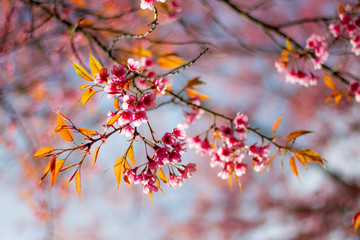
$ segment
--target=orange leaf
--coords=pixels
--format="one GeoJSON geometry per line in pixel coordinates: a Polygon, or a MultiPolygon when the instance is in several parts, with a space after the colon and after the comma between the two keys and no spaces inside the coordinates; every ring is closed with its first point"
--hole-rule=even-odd
{"type": "Polygon", "coordinates": [[[203,94],[198,92],[194,90],[187,90],[186,92],[189,97],[194,98],[198,97],[199,99],[204,101],[211,100],[212,100],[212,99],[203,94]]]}
{"type": "Polygon", "coordinates": [[[79,87],[79,91],[80,90],[87,88],[92,86],[91,85],[82,85],[79,87]]]}
{"type": "Polygon", "coordinates": [[[283,115],[275,121],[272,127],[272,131],[275,132],[282,119],[283,115]]]}
{"type": "Polygon", "coordinates": [[[57,160],[55,164],[55,168],[51,177],[51,187],[52,187],[57,178],[60,171],[60,170],[65,162],[65,159],[61,159],[57,160]]]}
{"type": "Polygon", "coordinates": [[[325,167],[323,161],[327,161],[319,155],[319,154],[314,151],[310,149],[303,149],[298,151],[298,153],[299,153],[304,157],[307,162],[312,162],[319,163],[324,169],[325,167]]]}
{"type": "Polygon", "coordinates": [[[92,82],[93,80],[90,74],[81,66],[75,63],[71,62],[73,65],[77,74],[85,80],[90,81],[92,82]]]}
{"type": "Polygon", "coordinates": [[[354,233],[356,232],[360,225],[360,211],[358,212],[354,215],[354,216],[352,220],[352,225],[355,224],[354,227],[354,233]]]}
{"type": "Polygon", "coordinates": [[[151,57],[152,55],[152,53],[148,50],[144,49],[140,47],[132,50],[127,51],[127,52],[137,56],[140,57],[151,57]]]}
{"type": "Polygon", "coordinates": [[[153,197],[152,192],[148,193],[149,196],[152,204],[153,206],[153,200],[152,195],[153,197]]]}
{"type": "Polygon", "coordinates": [[[168,180],[162,169],[160,168],[159,167],[158,173],[161,180],[162,180],[166,185],[168,180]]]}
{"type": "Polygon", "coordinates": [[[117,96],[114,100],[114,106],[116,110],[120,110],[119,101],[117,96]]]}
{"type": "Polygon", "coordinates": [[[295,131],[289,134],[287,138],[288,141],[290,141],[300,136],[307,134],[312,133],[312,131],[302,130],[298,130],[296,131],[295,131]]]}
{"type": "Polygon", "coordinates": [[[302,165],[306,168],[307,168],[307,163],[305,158],[300,154],[296,152],[295,151],[295,156],[302,165]]]}
{"type": "Polygon", "coordinates": [[[267,161],[265,165],[267,167],[272,161],[275,157],[275,155],[274,155],[270,157],[267,161]]]}
{"type": "Polygon", "coordinates": [[[81,199],[81,181],[80,170],[78,170],[75,175],[75,180],[76,190],[78,194],[80,199],[81,199]]]}
{"type": "Polygon", "coordinates": [[[286,43],[286,47],[289,51],[293,51],[293,48],[289,39],[290,38],[286,38],[286,42],[285,45],[286,43]]]}
{"type": "Polygon", "coordinates": [[[98,156],[98,151],[99,153],[100,146],[96,147],[96,148],[93,154],[93,160],[92,169],[95,164],[98,156]]]}
{"type": "Polygon", "coordinates": [[[86,1],[82,0],[70,0],[71,3],[79,7],[84,8],[86,7],[86,1]]]}
{"type": "Polygon", "coordinates": [[[93,76],[94,76],[94,78],[96,73],[100,73],[100,72],[103,67],[92,55],[93,54],[89,53],[89,59],[90,69],[93,76]]]}
{"type": "Polygon", "coordinates": [[[121,115],[122,114],[117,114],[111,118],[107,123],[107,127],[109,127],[113,125],[119,118],[121,115]]]}
{"type": "Polygon", "coordinates": [[[73,137],[73,136],[69,127],[62,118],[60,114],[61,113],[58,113],[57,122],[57,126],[55,130],[55,132],[58,132],[63,139],[70,142],[74,140],[73,137]]]}
{"type": "Polygon", "coordinates": [[[45,146],[47,147],[42,147],[37,150],[34,155],[33,158],[40,158],[47,155],[53,151],[55,150],[55,149],[49,146],[45,146]]]}
{"type": "Polygon", "coordinates": [[[91,130],[81,127],[80,126],[78,130],[84,135],[89,136],[93,136],[99,134],[98,132],[94,130],[91,130]]]}
{"type": "Polygon", "coordinates": [[[64,171],[72,167],[76,166],[76,164],[70,164],[70,165],[63,167],[65,168],[60,169],[60,172],[64,171]]]}
{"type": "Polygon", "coordinates": [[[331,77],[325,74],[323,74],[324,82],[327,87],[333,90],[336,90],[336,86],[332,80],[331,77]]]}
{"type": "Polygon", "coordinates": [[[345,9],[343,7],[341,3],[339,3],[338,10],[339,14],[341,14],[345,13],[345,9]]]}
{"type": "Polygon", "coordinates": [[[166,70],[167,69],[171,69],[179,67],[185,63],[187,61],[179,57],[174,56],[170,56],[166,55],[168,56],[161,57],[158,59],[158,63],[161,68],[166,70]]]}
{"type": "Polygon", "coordinates": [[[300,181],[298,170],[296,165],[295,160],[293,156],[291,156],[289,162],[291,168],[293,172],[298,178],[300,181]]]}
{"type": "Polygon", "coordinates": [[[199,77],[195,77],[197,78],[194,78],[190,80],[186,83],[186,88],[191,89],[196,89],[197,87],[197,85],[205,84],[204,82],[199,80],[199,77]]]}
{"type": "Polygon", "coordinates": [[[95,95],[96,91],[92,90],[92,88],[88,88],[90,89],[86,89],[83,93],[81,97],[82,107],[95,95]]]}
{"type": "Polygon", "coordinates": [[[127,154],[127,156],[130,160],[135,166],[136,167],[135,157],[134,155],[133,146],[132,143],[128,149],[127,154]]]}
{"type": "Polygon", "coordinates": [[[118,189],[121,182],[121,176],[123,165],[124,159],[121,157],[119,158],[115,161],[114,168],[114,175],[116,179],[118,184],[118,189]]]}

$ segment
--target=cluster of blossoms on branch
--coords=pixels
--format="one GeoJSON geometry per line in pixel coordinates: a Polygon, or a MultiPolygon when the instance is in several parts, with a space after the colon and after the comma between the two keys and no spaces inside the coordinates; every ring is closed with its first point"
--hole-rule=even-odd
{"type": "Polygon", "coordinates": [[[357,7],[352,7],[348,5],[344,8],[339,4],[339,18],[336,22],[329,25],[329,29],[332,35],[336,38],[341,36],[349,40],[352,46],[351,50],[355,55],[360,56],[360,18],[357,7]]]}
{"type": "Polygon", "coordinates": [[[236,181],[240,184],[239,177],[246,173],[248,165],[244,163],[245,153],[252,158],[254,171],[261,172],[265,166],[268,157],[270,153],[270,144],[259,146],[256,143],[246,147],[245,143],[248,125],[248,118],[244,113],[239,112],[230,126],[224,125],[219,128],[213,127],[211,144],[209,141],[208,136],[211,131],[206,131],[206,136],[203,140],[198,136],[189,139],[189,147],[196,149],[196,151],[203,155],[210,155],[211,159],[210,166],[213,167],[219,166],[222,170],[217,175],[224,180],[231,179],[234,173],[236,181]]]}
{"type": "Polygon", "coordinates": [[[275,67],[279,73],[284,73],[286,76],[286,81],[293,84],[297,83],[303,86],[307,87],[316,85],[319,78],[311,69],[308,65],[308,59],[310,58],[313,64],[314,70],[320,70],[322,65],[327,59],[329,55],[325,38],[316,34],[312,34],[306,41],[306,48],[308,49],[305,53],[299,54],[294,50],[289,41],[287,41],[287,49],[283,50],[282,55],[275,63],[275,67]]]}

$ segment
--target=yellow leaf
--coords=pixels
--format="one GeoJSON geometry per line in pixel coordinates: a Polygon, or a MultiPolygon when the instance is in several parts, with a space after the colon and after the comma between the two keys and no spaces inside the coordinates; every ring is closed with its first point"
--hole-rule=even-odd
{"type": "Polygon", "coordinates": [[[107,127],[109,127],[113,125],[119,118],[121,115],[122,114],[117,114],[111,118],[107,123],[107,127]]]}
{"type": "Polygon", "coordinates": [[[60,172],[64,171],[72,167],[76,166],[76,164],[70,164],[70,165],[63,167],[65,168],[60,169],[60,172]]]}
{"type": "Polygon", "coordinates": [[[55,132],[58,132],[62,138],[66,141],[72,142],[74,140],[73,137],[73,136],[69,127],[62,118],[62,117],[59,112],[57,118],[57,126],[55,130],[55,132]]]}
{"type": "Polygon", "coordinates": [[[209,100],[213,100],[212,99],[203,94],[198,92],[194,90],[187,90],[186,92],[189,97],[193,98],[197,98],[197,97],[201,100],[205,101],[209,100]]]}
{"type": "Polygon", "coordinates": [[[191,89],[196,89],[197,87],[197,85],[205,84],[204,82],[199,80],[199,77],[195,77],[197,78],[194,78],[190,80],[186,83],[186,88],[191,89]]]}
{"type": "Polygon", "coordinates": [[[307,162],[314,162],[320,164],[324,169],[325,167],[323,161],[327,161],[319,155],[319,154],[314,151],[310,149],[303,149],[298,151],[298,153],[299,153],[304,157],[307,162]]]}
{"type": "Polygon", "coordinates": [[[295,160],[293,156],[291,156],[289,162],[289,164],[294,174],[298,177],[299,181],[300,181],[298,170],[296,165],[295,160]]]}
{"type": "Polygon", "coordinates": [[[232,185],[233,187],[232,180],[233,175],[231,174],[229,179],[228,180],[231,191],[232,189],[232,185]]]}
{"type": "Polygon", "coordinates": [[[136,168],[135,155],[134,157],[133,145],[131,144],[127,152],[127,156],[130,160],[135,166],[136,168]]]}
{"type": "Polygon", "coordinates": [[[79,89],[80,90],[90,87],[92,86],[90,85],[81,85],[79,89]]]}
{"type": "Polygon", "coordinates": [[[93,80],[90,74],[81,66],[73,62],[71,62],[73,65],[77,74],[85,80],[89,81],[93,81],[93,80]]]}
{"type": "Polygon", "coordinates": [[[354,225],[354,233],[356,232],[360,225],[360,211],[358,212],[354,215],[354,216],[352,220],[352,225],[354,225]]]}
{"type": "Polygon", "coordinates": [[[286,38],[286,47],[289,51],[293,51],[293,48],[289,39],[290,38],[286,38]]]}
{"type": "Polygon", "coordinates": [[[339,3],[338,10],[339,14],[341,14],[345,13],[345,11],[341,3],[339,3]]]}
{"type": "Polygon", "coordinates": [[[340,93],[336,95],[334,99],[335,101],[336,106],[340,101],[342,97],[342,94],[340,93]]]}
{"type": "Polygon", "coordinates": [[[161,180],[162,180],[166,185],[168,180],[162,169],[160,168],[159,167],[158,173],[161,180]]]}
{"type": "Polygon", "coordinates": [[[306,168],[307,168],[307,163],[305,158],[300,154],[296,152],[295,151],[295,156],[302,165],[306,168]]]}
{"type": "Polygon", "coordinates": [[[149,196],[152,204],[153,206],[153,200],[152,195],[153,197],[152,192],[148,193],[149,196]]]}
{"type": "Polygon", "coordinates": [[[289,134],[287,138],[288,141],[290,141],[300,136],[307,134],[312,133],[312,131],[304,130],[298,130],[296,131],[295,131],[289,134]]]}
{"type": "Polygon", "coordinates": [[[81,199],[81,181],[80,170],[78,170],[75,175],[75,180],[76,190],[78,194],[80,199],[81,199]]]}
{"type": "Polygon", "coordinates": [[[114,100],[114,106],[116,110],[120,110],[119,101],[117,96],[114,100]]]}
{"type": "Polygon", "coordinates": [[[325,74],[323,74],[324,82],[327,87],[333,90],[336,90],[336,86],[332,80],[331,77],[325,74]]]}
{"type": "Polygon", "coordinates": [[[275,121],[272,127],[272,131],[275,132],[282,119],[283,115],[275,121]]]}
{"type": "Polygon", "coordinates": [[[139,57],[151,57],[152,55],[152,53],[148,50],[144,49],[140,47],[129,51],[128,52],[139,57]]]}
{"type": "Polygon", "coordinates": [[[116,179],[118,184],[118,189],[121,182],[121,176],[123,165],[123,161],[125,160],[121,157],[119,158],[115,161],[114,168],[114,175],[116,179]]]}
{"type": "Polygon", "coordinates": [[[60,171],[60,170],[65,162],[65,159],[61,159],[57,160],[55,164],[55,168],[53,173],[51,177],[51,187],[52,187],[54,183],[57,178],[60,171]]]}
{"type": "Polygon", "coordinates": [[[37,150],[34,155],[33,158],[39,158],[47,155],[53,151],[55,150],[55,149],[49,146],[45,146],[47,147],[42,147],[37,150]]]}
{"type": "Polygon", "coordinates": [[[270,157],[267,161],[265,166],[267,167],[272,161],[275,157],[275,155],[274,155],[270,157]]]}
{"type": "Polygon", "coordinates": [[[103,68],[101,64],[93,57],[91,53],[89,53],[90,59],[89,57],[89,62],[92,75],[95,77],[96,72],[97,73],[100,73],[101,69],[103,68]]]}
{"type": "Polygon", "coordinates": [[[82,127],[78,127],[80,128],[78,129],[80,132],[81,133],[84,135],[89,136],[93,136],[99,134],[98,132],[94,130],[90,130],[82,127]]]}
{"type": "Polygon", "coordinates": [[[83,93],[81,97],[82,107],[95,95],[96,91],[92,90],[92,88],[88,88],[90,89],[86,89],[83,93]]]}
{"type": "Polygon", "coordinates": [[[186,63],[186,60],[183,59],[179,57],[173,56],[166,56],[162,57],[161,56],[158,60],[158,63],[160,67],[166,70],[167,69],[171,69],[176,68],[186,63]]]}
{"type": "Polygon", "coordinates": [[[99,153],[100,146],[96,147],[96,148],[93,154],[93,160],[92,169],[95,164],[98,156],[98,151],[99,153]]]}

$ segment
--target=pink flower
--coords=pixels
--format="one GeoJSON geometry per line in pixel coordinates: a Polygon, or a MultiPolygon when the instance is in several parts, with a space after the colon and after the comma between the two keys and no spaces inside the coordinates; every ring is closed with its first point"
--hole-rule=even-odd
{"type": "Polygon", "coordinates": [[[101,73],[96,73],[95,75],[95,79],[94,83],[97,84],[101,84],[105,82],[107,82],[107,80],[109,76],[108,72],[107,74],[107,70],[106,68],[102,68],[100,72],[101,73]]]}
{"type": "Polygon", "coordinates": [[[147,92],[149,93],[147,93],[143,95],[142,96],[140,102],[141,102],[141,106],[143,109],[143,110],[151,108],[156,108],[156,106],[157,106],[155,102],[156,98],[156,95],[153,93],[147,92]]]}
{"type": "Polygon", "coordinates": [[[158,187],[154,186],[156,185],[150,184],[146,184],[142,187],[144,187],[143,190],[144,194],[148,194],[154,192],[152,191],[156,192],[158,191],[158,187]]]}
{"type": "Polygon", "coordinates": [[[351,17],[349,15],[345,14],[339,14],[339,16],[341,23],[346,24],[347,24],[351,21],[351,17]]]}
{"type": "Polygon", "coordinates": [[[314,65],[314,69],[317,70],[321,69],[321,65],[326,61],[329,55],[329,53],[327,49],[327,43],[325,42],[325,38],[316,34],[312,34],[307,40],[306,43],[306,47],[310,49],[314,50],[314,55],[315,53],[316,58],[312,58],[314,65]]]}
{"type": "Polygon", "coordinates": [[[142,57],[140,60],[141,66],[146,69],[148,69],[152,67],[154,63],[152,59],[148,57],[149,58],[145,57],[142,57]]]}
{"type": "Polygon", "coordinates": [[[245,164],[243,164],[239,163],[241,164],[236,164],[235,167],[235,174],[239,177],[246,173],[247,167],[247,165],[245,164]]]}
{"type": "Polygon", "coordinates": [[[133,119],[133,114],[132,112],[128,110],[124,110],[121,114],[121,115],[118,120],[118,124],[121,126],[132,123],[133,119]]]}
{"type": "Polygon", "coordinates": [[[141,9],[145,9],[143,10],[147,9],[154,10],[154,6],[156,2],[156,0],[141,0],[141,4],[140,5],[141,9]]]}
{"type": "Polygon", "coordinates": [[[163,137],[162,136],[162,141],[164,144],[170,146],[168,145],[173,145],[175,142],[176,141],[173,135],[171,134],[173,133],[167,133],[169,132],[165,133],[163,137]]]}
{"type": "Polygon", "coordinates": [[[125,84],[124,80],[119,79],[121,78],[113,77],[115,78],[110,78],[107,82],[108,85],[104,87],[104,92],[105,90],[108,94],[108,98],[110,98],[114,96],[123,96],[124,92],[124,84],[125,84]]]}
{"type": "Polygon", "coordinates": [[[358,82],[352,82],[350,85],[350,92],[354,94],[355,96],[355,100],[358,102],[360,102],[360,83],[358,82]]]}
{"type": "Polygon", "coordinates": [[[135,109],[136,97],[137,96],[131,95],[125,95],[123,98],[122,108],[125,110],[127,109],[129,110],[133,110],[135,109]]]}
{"type": "Polygon", "coordinates": [[[129,70],[134,72],[141,73],[140,66],[141,68],[141,65],[139,61],[135,61],[134,59],[130,58],[129,58],[127,62],[128,62],[128,66],[129,70]]]}
{"type": "Polygon", "coordinates": [[[127,137],[133,136],[135,130],[129,125],[128,125],[124,127],[120,130],[120,134],[125,134],[126,138],[127,137]]]}
{"type": "Polygon", "coordinates": [[[154,160],[157,162],[162,166],[166,163],[164,162],[168,162],[168,152],[166,148],[159,148],[155,151],[154,160]]]}
{"type": "Polygon", "coordinates": [[[183,126],[179,124],[176,128],[173,129],[173,134],[175,137],[177,139],[181,141],[184,141],[186,137],[187,133],[186,132],[183,128],[183,126]]]}
{"type": "Polygon", "coordinates": [[[196,171],[196,164],[192,163],[188,163],[190,164],[186,165],[182,173],[183,180],[184,179],[186,179],[192,176],[192,173],[196,171]]]}
{"type": "Polygon", "coordinates": [[[220,157],[221,160],[225,161],[229,161],[232,155],[232,150],[227,147],[223,147],[219,148],[217,152],[220,157]]]}
{"type": "Polygon", "coordinates": [[[291,83],[293,84],[298,83],[306,87],[313,86],[317,84],[317,77],[311,74],[310,76],[300,70],[298,71],[291,70],[286,76],[286,81],[291,83]]]}
{"type": "Polygon", "coordinates": [[[336,24],[330,24],[329,27],[329,29],[332,35],[336,38],[340,36],[341,35],[340,26],[336,24]]]}
{"type": "Polygon", "coordinates": [[[231,127],[227,126],[223,126],[221,127],[220,128],[220,135],[223,137],[229,138],[233,136],[234,132],[231,127]]]}
{"type": "Polygon", "coordinates": [[[352,47],[351,51],[355,53],[356,56],[359,56],[360,54],[360,36],[356,36],[350,40],[350,42],[352,46],[352,47]]]}
{"type": "Polygon", "coordinates": [[[240,112],[238,112],[237,115],[234,120],[235,126],[235,127],[237,130],[242,129],[246,129],[248,126],[248,116],[240,112]]]}
{"type": "Polygon", "coordinates": [[[167,184],[168,186],[174,188],[174,189],[178,187],[179,185],[179,180],[178,176],[175,175],[171,173],[170,174],[167,184]]]}
{"type": "Polygon", "coordinates": [[[285,62],[277,61],[276,61],[274,65],[278,72],[279,73],[286,73],[287,71],[287,66],[285,62]]]}
{"type": "Polygon", "coordinates": [[[181,163],[181,157],[180,153],[175,150],[174,150],[170,152],[168,156],[168,159],[170,163],[181,163]]]}
{"type": "Polygon", "coordinates": [[[125,78],[126,71],[124,67],[124,65],[120,64],[122,65],[116,66],[114,65],[112,69],[111,73],[118,78],[123,79],[125,78]]]}
{"type": "Polygon", "coordinates": [[[269,155],[270,153],[270,149],[269,151],[270,144],[268,144],[264,146],[260,147],[256,146],[257,143],[253,144],[254,145],[249,146],[248,151],[248,155],[253,158],[256,162],[263,163],[269,155]]]}
{"type": "Polygon", "coordinates": [[[135,127],[137,127],[141,125],[143,123],[147,122],[148,120],[146,113],[143,111],[137,111],[134,113],[134,117],[133,122],[135,127]]]}
{"type": "Polygon", "coordinates": [[[230,178],[230,172],[225,168],[223,168],[222,171],[221,170],[218,174],[218,176],[224,180],[226,180],[230,178]]]}
{"type": "Polygon", "coordinates": [[[211,159],[210,165],[213,169],[216,166],[224,167],[224,163],[223,162],[220,158],[219,153],[218,155],[215,151],[213,154],[213,157],[211,159]]]}

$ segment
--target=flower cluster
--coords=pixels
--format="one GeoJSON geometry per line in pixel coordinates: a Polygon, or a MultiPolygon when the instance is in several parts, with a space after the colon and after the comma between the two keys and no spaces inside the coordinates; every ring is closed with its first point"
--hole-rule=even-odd
{"type": "Polygon", "coordinates": [[[160,2],[164,3],[167,1],[165,0],[141,0],[141,4],[140,5],[141,9],[147,9],[154,10],[154,6],[156,2],[160,1],[160,2]]]}
{"type": "MultiPolygon", "coordinates": [[[[296,57],[292,56],[294,54],[287,51],[289,50],[284,50],[281,57],[275,62],[275,67],[279,73],[284,73],[286,76],[286,82],[294,84],[297,83],[303,86],[307,87],[316,85],[318,80],[318,77],[311,72],[309,71],[308,73],[303,70],[300,70],[301,66],[302,68],[300,61],[298,61],[296,57]],[[297,65],[299,66],[295,66],[295,63],[299,64],[297,65]],[[291,58],[292,62],[289,62],[291,58]]],[[[322,57],[321,59],[319,58],[318,60],[312,59],[314,61],[314,65],[315,64],[317,60],[321,67],[321,65],[322,57]]],[[[304,64],[305,65],[306,61],[304,64]]]]}
{"type": "Polygon", "coordinates": [[[218,176],[224,180],[230,179],[234,172],[236,179],[246,173],[248,165],[244,163],[245,155],[246,154],[253,159],[253,169],[259,173],[264,168],[266,160],[268,157],[270,152],[269,148],[270,144],[263,146],[257,146],[257,144],[246,146],[244,142],[247,133],[248,123],[248,117],[239,111],[233,122],[233,126],[222,126],[219,128],[215,128],[213,133],[214,139],[213,144],[210,144],[206,136],[203,140],[198,136],[188,139],[190,149],[191,148],[195,148],[197,152],[201,153],[203,155],[207,154],[211,156],[210,166],[215,167],[217,166],[221,168],[218,176]]]}
{"type": "Polygon", "coordinates": [[[321,69],[321,65],[326,61],[329,55],[329,53],[327,49],[327,43],[325,42],[325,38],[316,34],[312,34],[307,40],[306,43],[306,47],[314,51],[315,58],[312,58],[313,64],[314,64],[314,68],[315,70],[319,70],[321,69]]]}
{"type": "Polygon", "coordinates": [[[351,8],[350,6],[346,6],[346,9],[345,9],[341,7],[339,9],[339,18],[336,22],[329,25],[329,29],[332,35],[336,38],[343,36],[350,39],[350,42],[352,46],[352,52],[359,57],[360,53],[360,18],[359,14],[355,12],[356,8],[351,8]]]}
{"type": "Polygon", "coordinates": [[[196,165],[192,163],[185,165],[181,165],[181,154],[186,151],[185,142],[186,133],[184,129],[179,126],[173,129],[172,133],[169,132],[165,133],[161,140],[162,147],[158,146],[154,147],[155,152],[152,158],[148,157],[148,162],[140,173],[137,173],[138,168],[128,169],[124,172],[130,183],[139,184],[143,185],[143,192],[147,194],[159,190],[159,181],[156,174],[160,169],[166,165],[168,165],[170,170],[169,178],[167,181],[167,186],[174,188],[182,186],[185,179],[189,178],[196,169],[196,165]],[[173,169],[177,170],[179,174],[177,176],[173,169]]]}

